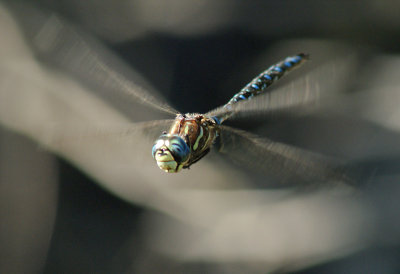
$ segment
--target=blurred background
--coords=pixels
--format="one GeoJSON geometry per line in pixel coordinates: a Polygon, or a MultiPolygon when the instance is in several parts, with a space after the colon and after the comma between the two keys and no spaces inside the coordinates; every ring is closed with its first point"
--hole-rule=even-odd
{"type": "Polygon", "coordinates": [[[0,273],[260,273],[283,272],[310,273],[400,273],[400,188],[399,184],[400,74],[400,3],[393,1],[184,1],[136,0],[114,1],[41,0],[37,1],[0,1],[0,241],[0,273]],[[270,179],[214,152],[181,174],[166,174],[158,169],[150,154],[154,137],[135,130],[133,123],[175,117],[164,112],[166,102],[181,112],[206,112],[225,103],[257,74],[283,58],[301,52],[309,53],[312,60],[278,83],[276,89],[301,101],[317,87],[322,98],[316,102],[271,113],[262,111],[241,117],[229,124],[253,133],[308,150],[340,158],[359,171],[359,183],[355,186],[323,184],[299,189],[294,181],[284,185],[271,183],[270,179]]]}

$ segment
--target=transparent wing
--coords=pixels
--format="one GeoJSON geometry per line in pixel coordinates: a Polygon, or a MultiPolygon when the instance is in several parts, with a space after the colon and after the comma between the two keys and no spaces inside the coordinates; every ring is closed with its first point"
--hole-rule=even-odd
{"type": "Polygon", "coordinates": [[[267,139],[259,137],[250,133],[227,126],[222,126],[220,138],[220,152],[227,155],[235,161],[247,167],[253,168],[260,172],[276,178],[279,182],[302,183],[320,183],[330,181],[337,181],[349,183],[353,183],[351,179],[344,173],[339,165],[332,159],[307,151],[267,139]]]}
{"type": "Polygon", "coordinates": [[[35,53],[41,60],[66,71],[88,86],[99,96],[107,97],[110,102],[118,105],[118,109],[122,109],[129,113],[129,110],[140,104],[145,106],[152,110],[156,110],[170,114],[176,114],[177,111],[162,100],[160,95],[155,93],[142,77],[105,47],[89,35],[70,25],[55,14],[34,12],[28,13],[32,16],[26,16],[27,10],[14,9],[17,13],[20,12],[21,22],[28,39],[35,53]]]}
{"type": "Polygon", "coordinates": [[[132,145],[142,147],[141,143],[150,143],[155,141],[160,136],[163,131],[168,130],[174,120],[170,119],[160,120],[125,124],[111,125],[99,124],[95,126],[91,125],[86,126],[81,124],[81,125],[62,126],[60,125],[46,126],[37,130],[40,131],[45,144],[57,149],[61,149],[66,146],[72,145],[81,147],[90,142],[104,142],[105,145],[110,141],[116,143],[123,143],[128,151],[132,145]]]}
{"type": "Polygon", "coordinates": [[[330,103],[337,98],[339,93],[346,84],[354,63],[354,56],[346,56],[346,57],[328,62],[310,71],[306,74],[296,79],[277,89],[272,88],[270,92],[266,91],[265,94],[260,95],[247,101],[241,101],[233,105],[231,110],[221,107],[210,111],[207,115],[219,117],[224,117],[227,113],[232,112],[232,116],[228,119],[240,118],[268,113],[299,111],[309,111],[322,104],[330,103]]]}

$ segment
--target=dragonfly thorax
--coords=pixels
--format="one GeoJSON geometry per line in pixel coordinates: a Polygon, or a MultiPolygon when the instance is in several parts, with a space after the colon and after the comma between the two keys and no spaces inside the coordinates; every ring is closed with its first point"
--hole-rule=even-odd
{"type": "Polygon", "coordinates": [[[189,168],[191,164],[196,162],[207,154],[217,135],[218,129],[218,125],[214,119],[200,114],[178,114],[168,133],[164,133],[158,138],[153,147],[153,156],[157,162],[157,165],[163,170],[170,173],[178,172],[183,168],[189,168]]]}

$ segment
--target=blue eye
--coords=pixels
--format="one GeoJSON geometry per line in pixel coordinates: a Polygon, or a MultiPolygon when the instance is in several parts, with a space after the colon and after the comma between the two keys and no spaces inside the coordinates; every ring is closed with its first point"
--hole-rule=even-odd
{"type": "Polygon", "coordinates": [[[169,139],[167,138],[169,137],[165,134],[162,134],[156,141],[152,148],[152,154],[154,159],[155,155],[155,154],[158,149],[162,146],[164,145],[165,140],[169,139]]]}
{"type": "Polygon", "coordinates": [[[164,146],[168,147],[167,148],[171,153],[177,163],[181,163],[186,161],[189,157],[190,151],[189,147],[186,143],[180,136],[176,135],[162,134],[152,147],[152,154],[154,159],[157,150],[164,146]]]}
{"type": "Polygon", "coordinates": [[[169,139],[170,146],[168,148],[171,152],[173,155],[175,160],[179,163],[186,161],[188,158],[190,153],[190,149],[186,143],[181,137],[177,136],[171,136],[169,139]]]}
{"type": "Polygon", "coordinates": [[[152,155],[154,159],[155,155],[157,148],[158,148],[156,144],[154,146],[153,144],[152,151],[152,155]]]}
{"type": "Polygon", "coordinates": [[[173,151],[180,153],[181,151],[181,149],[179,145],[173,144],[172,147],[173,151]]]}

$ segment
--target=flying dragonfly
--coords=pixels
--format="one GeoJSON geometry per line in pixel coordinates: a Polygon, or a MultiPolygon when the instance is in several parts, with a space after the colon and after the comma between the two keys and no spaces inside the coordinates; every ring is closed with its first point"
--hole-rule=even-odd
{"type": "Polygon", "coordinates": [[[287,58],[270,67],[255,78],[240,91],[236,94],[222,107],[222,111],[213,116],[200,114],[178,114],[169,132],[165,132],[158,138],[153,147],[152,154],[158,165],[161,169],[169,173],[179,172],[183,168],[188,168],[206,155],[220,134],[220,131],[225,129],[220,125],[232,116],[234,112],[232,106],[237,103],[242,101],[249,100],[258,95],[262,94],[271,84],[279,79],[286,73],[302,64],[309,56],[302,53],[287,58]]]}
{"type": "MultiPolygon", "coordinates": [[[[278,89],[268,92],[271,85],[290,71],[298,67],[308,59],[308,55],[302,53],[285,58],[265,70],[231,98],[226,104],[204,114],[195,113],[181,114],[159,97],[137,83],[138,75],[129,76],[129,67],[102,47],[65,24],[56,17],[50,17],[34,38],[34,45],[39,57],[68,71],[84,83],[89,81],[96,91],[114,100],[117,95],[130,99],[134,107],[129,108],[136,110],[135,119],[142,113],[144,117],[151,111],[164,113],[176,118],[170,119],[136,122],[130,125],[128,129],[122,131],[128,135],[140,132],[152,137],[155,142],[152,149],[148,148],[159,168],[168,173],[176,173],[191,166],[200,160],[212,150],[216,151],[239,163],[244,167],[250,167],[284,181],[290,180],[308,182],[335,180],[346,181],[347,177],[339,165],[327,157],[289,145],[258,136],[250,132],[225,125],[225,121],[234,121],[236,117],[245,118],[254,114],[285,110],[298,106],[304,106],[319,99],[321,89],[328,93],[340,83],[340,75],[331,74],[330,67],[321,68],[291,83],[292,87],[286,90],[278,89]]],[[[336,69],[341,72],[346,76],[346,70],[336,69]]],[[[125,104],[129,100],[121,100],[125,104]]]]}

